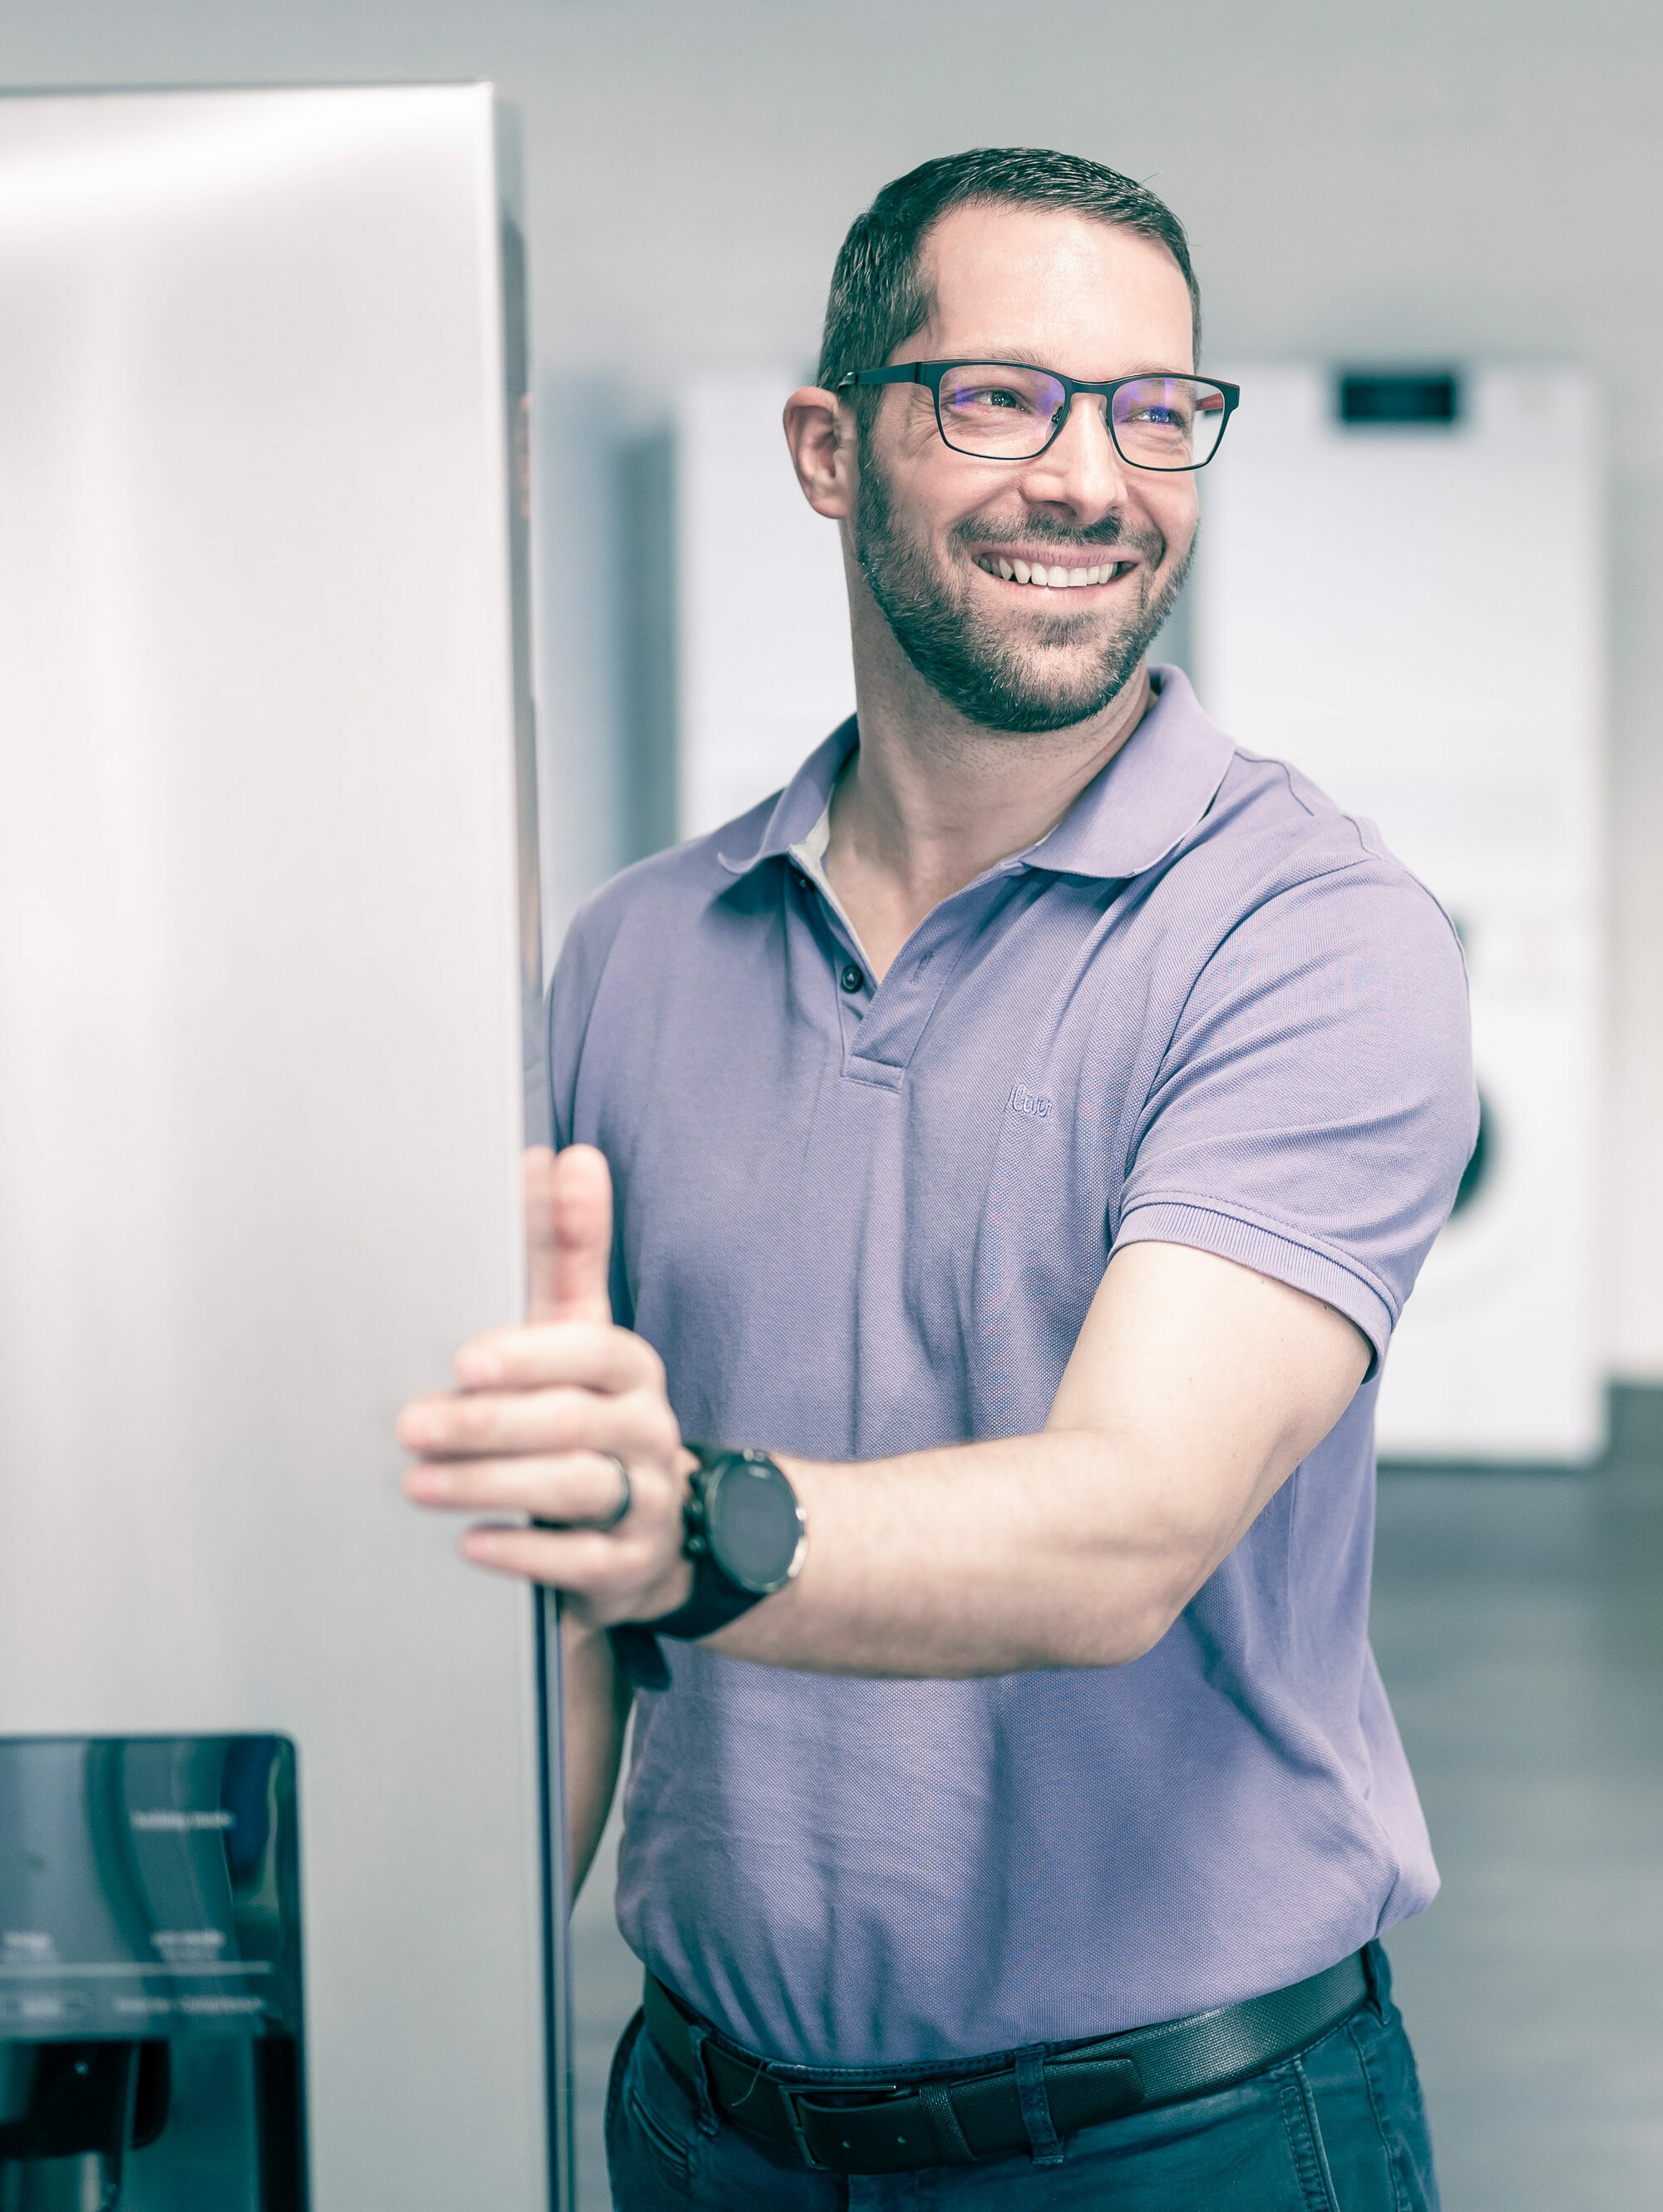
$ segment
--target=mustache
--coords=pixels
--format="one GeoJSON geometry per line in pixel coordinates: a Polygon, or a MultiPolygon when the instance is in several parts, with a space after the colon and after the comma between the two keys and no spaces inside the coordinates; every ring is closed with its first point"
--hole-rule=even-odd
{"type": "Polygon", "coordinates": [[[1000,520],[968,520],[955,526],[951,535],[962,551],[976,543],[986,548],[1008,544],[1041,545],[1059,551],[1083,551],[1129,546],[1156,568],[1165,552],[1165,541],[1157,532],[1129,532],[1120,516],[1110,514],[1091,526],[1066,525],[1044,514],[1035,514],[1022,524],[1000,520]]]}

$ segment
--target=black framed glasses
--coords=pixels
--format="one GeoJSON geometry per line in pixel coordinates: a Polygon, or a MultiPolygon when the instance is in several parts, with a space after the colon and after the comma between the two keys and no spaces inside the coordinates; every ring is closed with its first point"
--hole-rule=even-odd
{"type": "Polygon", "coordinates": [[[1028,364],[954,361],[914,362],[846,373],[835,387],[841,392],[857,386],[917,384],[932,390],[939,434],[950,449],[980,458],[1015,461],[1038,458],[1061,432],[1075,394],[1102,395],[1109,434],[1118,454],[1130,466],[1158,471],[1193,471],[1213,459],[1240,396],[1239,386],[1183,374],[1149,374],[1098,383],[1083,381],[1028,364]]]}

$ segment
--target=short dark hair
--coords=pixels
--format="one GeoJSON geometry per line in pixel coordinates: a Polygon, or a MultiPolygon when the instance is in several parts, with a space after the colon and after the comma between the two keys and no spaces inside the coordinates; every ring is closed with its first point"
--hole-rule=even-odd
{"type": "MultiPolygon", "coordinates": [[[[1201,325],[1199,294],[1183,226],[1164,203],[1146,187],[1099,162],[1047,149],[983,148],[929,161],[883,187],[851,227],[838,256],[830,286],[816,377],[820,387],[835,389],[838,378],[852,370],[880,366],[927,321],[932,304],[918,274],[922,246],[931,229],[950,210],[972,203],[1058,208],[1138,232],[1171,252],[1190,293],[1195,365],[1199,366],[1201,325]]],[[[864,390],[853,394],[863,426],[878,393],[864,390]]]]}

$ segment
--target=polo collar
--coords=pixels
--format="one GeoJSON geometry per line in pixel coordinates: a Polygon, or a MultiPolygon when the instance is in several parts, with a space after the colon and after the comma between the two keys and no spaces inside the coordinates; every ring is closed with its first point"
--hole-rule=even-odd
{"type": "MultiPolygon", "coordinates": [[[[1096,878],[1125,879],[1141,874],[1168,856],[1199,823],[1213,801],[1234,753],[1233,743],[1205,715],[1183,672],[1163,665],[1150,671],[1159,696],[1125,745],[1077,797],[1065,816],[1047,836],[1004,864],[1096,878]]],[[[746,874],[766,860],[782,857],[810,834],[827,807],[835,780],[859,742],[857,720],[853,715],[810,755],[774,804],[759,845],[750,855],[718,854],[722,865],[736,876],[746,874]]]]}
{"type": "Polygon", "coordinates": [[[853,714],[810,753],[776,800],[758,848],[747,856],[719,852],[720,864],[736,876],[743,875],[768,860],[786,856],[791,848],[808,836],[826,811],[836,779],[859,743],[858,719],[853,714]]]}

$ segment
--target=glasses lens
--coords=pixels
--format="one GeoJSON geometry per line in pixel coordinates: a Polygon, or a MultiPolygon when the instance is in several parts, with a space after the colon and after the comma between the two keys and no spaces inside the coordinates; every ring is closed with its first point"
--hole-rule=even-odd
{"type": "Polygon", "coordinates": [[[1122,386],[1113,397],[1113,420],[1115,444],[1125,459],[1137,466],[1158,470],[1184,470],[1201,467],[1211,456],[1222,437],[1227,413],[1224,393],[1216,386],[1194,379],[1151,375],[1122,386]]]}
{"type": "Polygon", "coordinates": [[[947,444],[963,452],[1010,459],[1035,456],[1047,445],[1059,421],[1066,396],[1058,380],[1040,370],[993,364],[958,365],[944,373],[939,387],[938,418],[947,444]]]}

